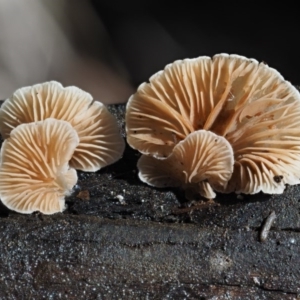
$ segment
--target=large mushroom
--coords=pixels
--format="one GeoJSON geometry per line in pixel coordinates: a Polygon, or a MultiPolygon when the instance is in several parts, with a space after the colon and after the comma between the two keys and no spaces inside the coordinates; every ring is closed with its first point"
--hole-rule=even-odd
{"type": "Polygon", "coordinates": [[[68,122],[50,118],[46,120],[34,123],[22,124],[11,131],[10,137],[6,139],[3,143],[1,151],[0,172],[0,196],[1,200],[8,208],[21,213],[31,213],[35,211],[39,211],[45,214],[51,214],[63,211],[65,204],[65,196],[69,195],[77,180],[76,170],[69,167],[69,162],[79,142],[79,139],[76,131],[68,122]]]}
{"type": "MultiPolygon", "coordinates": [[[[150,82],[141,84],[135,94],[131,96],[127,104],[126,121],[127,140],[130,146],[138,150],[145,155],[158,159],[161,166],[167,165],[177,148],[178,143],[185,140],[192,133],[199,130],[206,130],[226,139],[233,149],[234,165],[232,176],[220,191],[252,194],[261,191],[268,193],[282,193],[286,184],[300,184],[300,93],[275,70],[262,63],[237,55],[219,54],[212,58],[206,57],[176,61],[151,77],[150,82]]],[[[145,178],[143,164],[150,159],[143,156],[138,164],[141,178],[145,178]]],[[[152,182],[149,175],[147,181],[152,182]]],[[[206,151],[201,153],[205,157],[206,151]]],[[[195,147],[194,152],[199,152],[195,147]]]]}
{"type": "Polygon", "coordinates": [[[64,87],[58,82],[52,81],[18,89],[14,94],[3,103],[0,110],[0,132],[3,138],[8,138],[12,129],[23,123],[35,122],[51,118],[67,121],[75,128],[79,136],[80,142],[73,155],[70,164],[73,168],[85,171],[96,171],[120,159],[123,153],[125,145],[123,138],[120,134],[117,122],[114,117],[101,102],[94,101],[90,94],[74,86],[64,87]]]}

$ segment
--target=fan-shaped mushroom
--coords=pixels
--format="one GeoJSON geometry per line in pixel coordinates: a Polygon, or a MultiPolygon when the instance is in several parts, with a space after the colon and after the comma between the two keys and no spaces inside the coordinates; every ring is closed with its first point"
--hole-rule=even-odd
{"type": "Polygon", "coordinates": [[[170,155],[165,159],[157,159],[151,156],[143,155],[138,162],[139,174],[140,179],[150,185],[158,187],[173,187],[180,186],[187,190],[193,190],[198,193],[207,198],[214,198],[215,194],[212,190],[224,190],[232,174],[234,161],[233,151],[228,141],[223,137],[217,135],[209,131],[204,130],[200,130],[192,133],[185,139],[177,144],[170,155]]]}
{"type": "Polygon", "coordinates": [[[64,88],[60,83],[53,81],[18,89],[12,96],[3,103],[0,110],[0,132],[4,139],[9,137],[11,130],[20,124],[40,121],[48,118],[52,118],[67,121],[75,128],[79,136],[80,142],[70,162],[71,166],[77,169],[85,171],[96,171],[103,167],[113,163],[122,157],[125,145],[124,141],[120,134],[116,120],[102,103],[93,100],[90,94],[74,86],[64,88]]]}
{"type": "MultiPolygon", "coordinates": [[[[184,140],[193,132],[199,130],[210,131],[227,139],[233,149],[234,157],[234,170],[231,178],[223,191],[228,192],[235,191],[239,193],[256,193],[260,191],[267,193],[282,193],[286,184],[300,184],[300,96],[299,92],[276,71],[263,63],[259,63],[255,60],[236,55],[219,54],[212,58],[206,57],[176,61],[151,77],[150,82],[141,84],[135,94],[131,96],[127,105],[126,120],[127,142],[134,148],[146,155],[161,159],[170,156],[179,142],[184,140]]],[[[143,157],[139,165],[140,170],[145,159],[143,157]]]]}
{"type": "Polygon", "coordinates": [[[0,172],[0,197],[2,202],[9,208],[15,211],[23,213],[31,213],[35,211],[39,211],[45,214],[51,214],[63,211],[65,204],[64,197],[70,194],[72,187],[77,183],[77,177],[76,170],[69,167],[69,162],[79,142],[79,139],[76,131],[68,122],[50,118],[44,121],[20,125],[11,131],[10,137],[4,141],[1,151],[0,172]]]}

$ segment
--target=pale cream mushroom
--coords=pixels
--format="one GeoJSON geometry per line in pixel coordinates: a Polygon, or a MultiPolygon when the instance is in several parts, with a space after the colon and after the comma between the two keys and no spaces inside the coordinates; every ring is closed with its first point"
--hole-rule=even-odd
{"type": "Polygon", "coordinates": [[[76,170],[69,167],[69,162],[79,142],[79,139],[76,131],[68,122],[50,118],[44,121],[20,125],[11,131],[10,137],[4,141],[1,150],[0,173],[0,199],[9,209],[26,214],[39,211],[45,214],[52,214],[58,212],[62,212],[65,206],[65,196],[69,195],[77,180],[76,170]]]}
{"type": "Polygon", "coordinates": [[[120,159],[123,153],[125,145],[123,138],[120,134],[117,122],[114,117],[101,102],[94,101],[90,94],[74,86],[64,88],[60,83],[53,81],[18,89],[12,96],[3,103],[0,110],[0,132],[3,138],[9,137],[11,130],[20,124],[40,121],[48,118],[52,118],[67,121],[75,128],[79,136],[80,142],[70,162],[70,166],[83,171],[96,171],[120,159]]]}
{"type": "Polygon", "coordinates": [[[235,163],[232,177],[223,192],[247,193],[252,194],[261,191],[268,193],[282,193],[286,184],[300,184],[300,93],[275,70],[262,63],[237,55],[219,54],[212,58],[206,57],[176,61],[151,77],[150,82],[141,84],[135,94],[131,96],[127,105],[126,120],[127,140],[130,146],[138,150],[142,153],[160,159],[171,155],[176,145],[194,131],[201,130],[210,131],[227,139],[233,150],[235,163]]]}
{"type": "Polygon", "coordinates": [[[143,181],[150,185],[158,187],[182,187],[186,190],[198,193],[207,198],[214,198],[216,195],[213,190],[222,191],[226,188],[228,181],[232,175],[234,162],[233,151],[228,141],[224,138],[206,130],[200,130],[192,133],[185,139],[177,144],[170,155],[165,159],[157,159],[153,157],[144,155],[138,160],[139,178],[143,181]]]}

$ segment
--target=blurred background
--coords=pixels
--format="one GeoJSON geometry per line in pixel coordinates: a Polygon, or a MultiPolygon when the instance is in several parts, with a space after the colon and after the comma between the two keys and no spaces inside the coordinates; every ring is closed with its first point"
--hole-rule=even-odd
{"type": "Polygon", "coordinates": [[[212,1],[181,1],[171,4],[161,0],[129,0],[125,1],[99,0],[0,0],[0,100],[9,97],[17,88],[50,80],[58,80],[64,85],[75,85],[91,93],[94,98],[107,104],[125,102],[139,84],[147,80],[151,75],[176,59],[191,58],[203,55],[211,56],[222,52],[242,55],[265,62],[280,72],[284,77],[295,85],[300,84],[300,66],[298,32],[300,23],[296,7],[287,6],[283,3],[269,7],[250,6],[248,2],[239,2],[235,3],[212,1]]]}

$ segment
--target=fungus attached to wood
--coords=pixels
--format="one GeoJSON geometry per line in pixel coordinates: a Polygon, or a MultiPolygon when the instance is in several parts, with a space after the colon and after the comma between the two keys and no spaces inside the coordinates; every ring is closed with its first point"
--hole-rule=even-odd
{"type": "MultiPolygon", "coordinates": [[[[300,93],[275,70],[255,60],[236,55],[219,54],[212,58],[206,57],[176,61],[151,77],[150,82],[141,84],[135,94],[131,96],[127,104],[126,121],[127,140],[130,146],[138,150],[143,154],[160,160],[157,164],[163,164],[162,159],[168,159],[173,155],[177,145],[195,131],[204,130],[215,134],[226,139],[233,149],[234,161],[234,166],[232,175],[224,186],[223,192],[232,192],[252,194],[262,191],[266,193],[282,193],[286,184],[300,184],[300,93]]],[[[150,158],[142,157],[138,165],[141,173],[140,177],[144,178],[142,164],[150,158]]],[[[151,182],[149,177],[146,181],[151,182]]],[[[205,150],[202,155],[206,155],[205,150]]]]}
{"type": "Polygon", "coordinates": [[[179,186],[190,192],[200,193],[203,197],[210,198],[214,198],[215,194],[212,190],[224,190],[232,174],[234,161],[233,152],[231,146],[226,139],[209,131],[201,130],[192,133],[185,139],[177,144],[170,155],[165,159],[158,159],[143,154],[138,163],[139,173],[140,179],[150,185],[158,187],[174,187],[179,186]]]}
{"type": "Polygon", "coordinates": [[[60,83],[53,81],[18,89],[12,96],[3,103],[0,110],[0,132],[3,138],[8,138],[12,129],[23,123],[35,122],[51,118],[67,121],[75,128],[79,136],[80,142],[70,162],[70,166],[83,171],[96,171],[120,159],[123,153],[125,145],[123,138],[120,134],[117,122],[114,117],[101,102],[94,101],[90,94],[74,86],[64,88],[60,83]]]}
{"type": "Polygon", "coordinates": [[[65,204],[65,196],[69,195],[77,180],[76,170],[69,167],[69,162],[79,142],[79,139],[76,131],[68,122],[50,118],[46,120],[34,123],[22,124],[11,131],[10,137],[6,139],[3,143],[1,151],[0,172],[0,196],[1,200],[8,208],[21,213],[31,213],[35,211],[39,211],[45,214],[51,214],[63,211],[65,204]]]}

